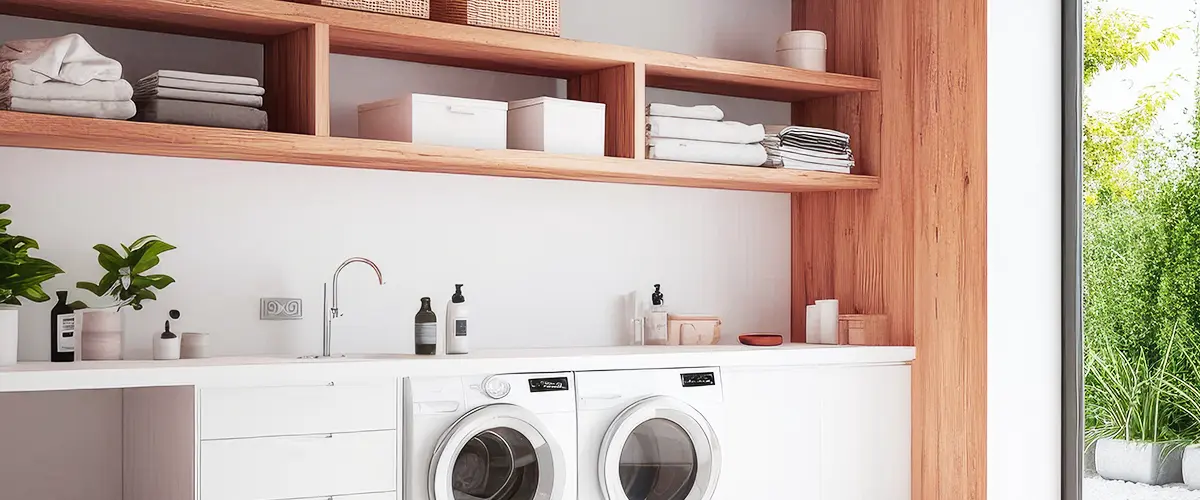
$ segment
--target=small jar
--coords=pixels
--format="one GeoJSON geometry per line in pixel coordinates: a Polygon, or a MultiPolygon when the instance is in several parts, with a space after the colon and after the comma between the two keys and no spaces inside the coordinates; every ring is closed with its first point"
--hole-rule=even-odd
{"type": "Polygon", "coordinates": [[[203,359],[209,357],[209,335],[205,333],[193,333],[190,332],[182,334],[181,355],[182,359],[203,359]]]}
{"type": "Polygon", "coordinates": [[[809,30],[799,30],[786,33],[778,39],[776,49],[777,61],[780,65],[799,69],[826,72],[827,38],[824,32],[809,30]]]}

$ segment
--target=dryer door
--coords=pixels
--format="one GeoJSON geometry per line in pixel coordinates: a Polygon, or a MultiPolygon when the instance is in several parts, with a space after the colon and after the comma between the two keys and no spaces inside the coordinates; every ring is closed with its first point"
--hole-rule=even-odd
{"type": "Polygon", "coordinates": [[[664,396],[656,396],[639,401],[622,412],[611,425],[602,444],[599,460],[599,476],[607,500],[708,500],[713,496],[720,471],[720,445],[711,425],[695,408],[677,399],[664,396]]]}
{"type": "Polygon", "coordinates": [[[429,486],[431,500],[561,500],[568,471],[563,470],[564,459],[561,447],[535,415],[522,407],[504,404],[497,404],[478,408],[459,419],[441,439],[433,455],[430,469],[429,486]]]}

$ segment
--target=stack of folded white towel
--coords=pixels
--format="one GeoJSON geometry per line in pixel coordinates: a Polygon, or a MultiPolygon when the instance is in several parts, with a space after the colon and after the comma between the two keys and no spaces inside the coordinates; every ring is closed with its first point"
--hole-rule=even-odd
{"type": "Polygon", "coordinates": [[[129,83],[121,78],[122,67],[119,62],[99,54],[78,33],[57,38],[10,41],[0,47],[0,110],[7,110],[73,116],[123,120],[131,118],[136,111],[132,98],[133,90],[129,83]]]}
{"type": "Polygon", "coordinates": [[[688,107],[657,103],[647,105],[647,158],[652,159],[748,166],[762,166],[768,161],[766,149],[761,143],[766,135],[762,124],[751,125],[730,121],[723,121],[724,113],[719,107],[709,105],[688,107]]]}
{"type": "Polygon", "coordinates": [[[265,90],[256,78],[165,70],[160,70],[138,81],[135,90],[135,99],[138,104],[137,120],[142,121],[239,129],[266,130],[268,126],[267,113],[261,110],[265,90]]]}
{"type": "Polygon", "coordinates": [[[848,135],[838,131],[820,128],[795,126],[772,126],[767,128],[768,133],[763,142],[770,159],[767,166],[841,173],[850,173],[855,164],[848,135]]]}

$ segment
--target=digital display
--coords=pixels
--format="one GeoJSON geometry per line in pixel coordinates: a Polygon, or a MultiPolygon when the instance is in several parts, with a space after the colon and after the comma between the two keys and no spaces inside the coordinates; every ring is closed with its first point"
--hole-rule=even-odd
{"type": "Polygon", "coordinates": [[[681,375],[683,387],[693,387],[712,386],[716,385],[715,374],[712,372],[704,372],[702,373],[687,373],[681,375]]]}
{"type": "Polygon", "coordinates": [[[553,378],[531,379],[529,381],[530,391],[534,393],[546,392],[563,391],[569,390],[569,381],[567,377],[557,377],[553,378]]]}

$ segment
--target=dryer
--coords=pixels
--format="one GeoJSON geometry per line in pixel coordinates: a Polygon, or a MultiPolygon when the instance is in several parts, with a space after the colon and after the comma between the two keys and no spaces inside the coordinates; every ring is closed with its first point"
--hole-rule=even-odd
{"type": "Polygon", "coordinates": [[[405,437],[405,488],[407,500],[574,500],[576,493],[577,458],[574,379],[571,373],[550,373],[406,379],[404,395],[405,437]]]}
{"type": "Polygon", "coordinates": [[[575,373],[579,432],[579,500],[711,500],[716,493],[721,471],[722,452],[720,443],[724,418],[723,396],[720,369],[710,368],[584,372],[575,373]]]}

